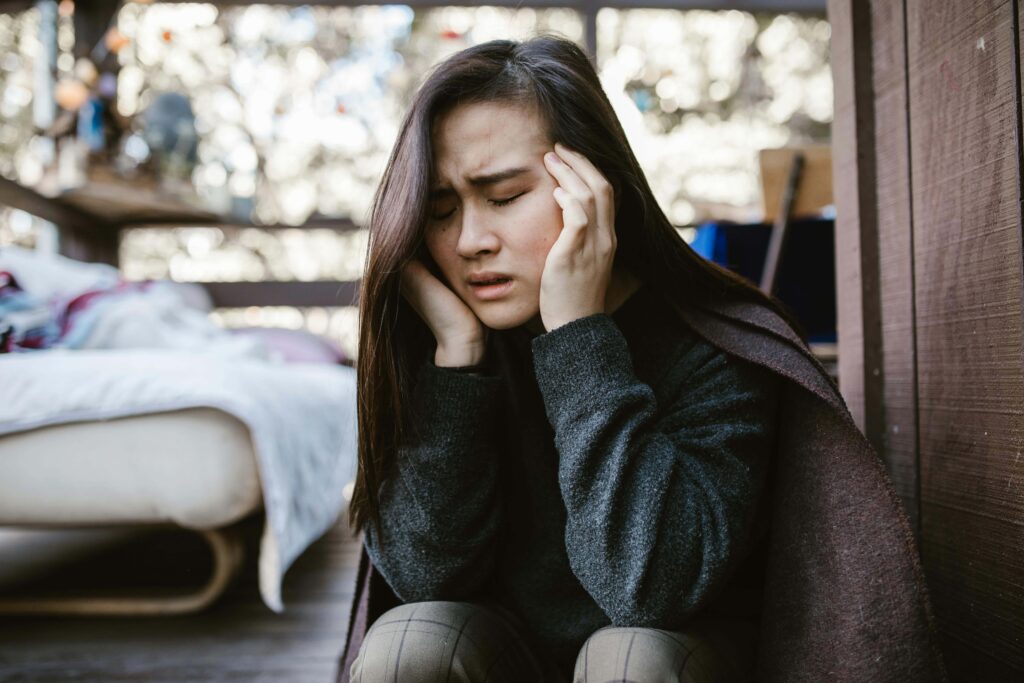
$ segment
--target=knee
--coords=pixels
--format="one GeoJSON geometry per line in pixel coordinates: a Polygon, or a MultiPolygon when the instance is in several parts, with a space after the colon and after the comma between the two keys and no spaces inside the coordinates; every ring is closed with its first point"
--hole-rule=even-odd
{"type": "Polygon", "coordinates": [[[586,640],[577,657],[573,679],[574,683],[610,683],[614,681],[640,681],[655,683],[678,683],[688,680],[683,674],[686,668],[685,653],[677,639],[671,632],[645,628],[609,626],[596,631],[586,640]]]}
{"type": "Polygon", "coordinates": [[[412,683],[427,683],[472,680],[469,673],[480,654],[477,645],[466,632],[470,621],[479,617],[478,608],[471,603],[440,601],[427,601],[400,605],[382,614],[369,628],[350,670],[351,683],[372,683],[395,680],[412,683]]]}
{"type": "Polygon", "coordinates": [[[626,680],[665,683],[713,683],[751,680],[756,642],[756,627],[742,623],[696,622],[683,631],[672,631],[650,628],[608,626],[595,632],[585,642],[578,655],[574,672],[574,682],[603,683],[626,680]]]}

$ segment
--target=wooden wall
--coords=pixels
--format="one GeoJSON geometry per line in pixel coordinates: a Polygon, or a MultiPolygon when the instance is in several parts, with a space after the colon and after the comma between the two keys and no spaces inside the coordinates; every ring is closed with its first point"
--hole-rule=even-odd
{"type": "Polygon", "coordinates": [[[836,106],[833,140],[837,217],[837,258],[840,387],[856,419],[882,456],[915,527],[952,679],[966,681],[1024,680],[1024,304],[1024,266],[1022,262],[1021,7],[1011,1],[829,0],[836,106]]]}

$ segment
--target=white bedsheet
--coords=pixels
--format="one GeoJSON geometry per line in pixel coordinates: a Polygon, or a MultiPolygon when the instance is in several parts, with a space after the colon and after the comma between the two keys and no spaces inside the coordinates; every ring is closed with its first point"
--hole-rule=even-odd
{"type": "Polygon", "coordinates": [[[335,523],[346,503],[342,490],[355,476],[356,440],[355,371],[350,367],[320,364],[277,364],[255,359],[221,357],[174,349],[121,349],[113,350],[56,350],[0,355],[0,435],[48,425],[206,406],[218,408],[235,416],[250,428],[258,463],[266,516],[259,557],[259,586],[263,601],[277,613],[284,610],[281,594],[283,575],[295,559],[335,523]]]}

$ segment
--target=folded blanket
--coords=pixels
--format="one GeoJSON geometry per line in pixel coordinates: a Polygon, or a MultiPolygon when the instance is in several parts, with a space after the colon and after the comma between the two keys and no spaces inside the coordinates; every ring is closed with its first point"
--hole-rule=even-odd
{"type": "Polygon", "coordinates": [[[212,322],[206,309],[189,300],[198,286],[166,281],[129,282],[122,279],[117,269],[104,264],[82,263],[55,254],[43,254],[14,247],[5,247],[0,250],[0,353],[31,352],[42,349],[155,348],[189,349],[226,356],[246,356],[269,359],[278,355],[257,337],[235,335],[212,322]]]}
{"type": "Polygon", "coordinates": [[[0,355],[0,435],[61,423],[103,419],[205,406],[224,410],[249,426],[256,455],[266,516],[259,561],[259,589],[263,600],[272,610],[282,612],[281,585],[285,571],[300,554],[335,523],[346,502],[342,490],[354,479],[356,458],[355,370],[347,366],[305,363],[277,364],[251,358],[231,358],[176,349],[52,350],[0,355]]]}

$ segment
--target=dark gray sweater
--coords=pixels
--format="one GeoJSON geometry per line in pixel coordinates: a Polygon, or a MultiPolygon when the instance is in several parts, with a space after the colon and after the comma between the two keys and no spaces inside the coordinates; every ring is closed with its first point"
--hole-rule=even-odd
{"type": "Polygon", "coordinates": [[[720,351],[692,334],[646,285],[611,314],[594,314],[532,338],[523,328],[493,333],[487,362],[469,372],[422,364],[412,398],[414,434],[400,451],[381,493],[382,535],[368,525],[364,540],[371,560],[401,601],[494,599],[524,620],[546,655],[568,670],[584,640],[596,629],[611,624],[676,629],[700,612],[736,613],[736,607],[714,609],[730,602],[748,603],[747,615],[757,615],[759,595],[736,590],[760,570],[750,568],[755,548],[764,544],[767,525],[760,500],[775,443],[778,378],[771,372],[720,351]]]}

